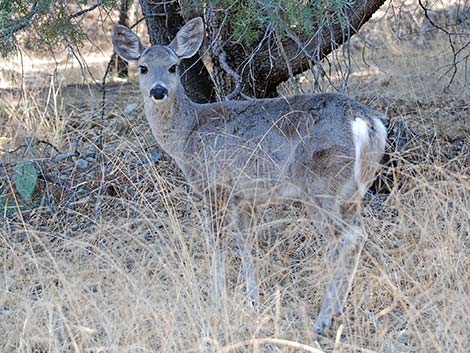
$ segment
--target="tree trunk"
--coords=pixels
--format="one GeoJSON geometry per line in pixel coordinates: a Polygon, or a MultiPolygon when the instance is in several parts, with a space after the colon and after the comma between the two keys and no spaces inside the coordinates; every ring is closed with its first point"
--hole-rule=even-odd
{"type": "Polygon", "coordinates": [[[230,39],[232,34],[222,32],[217,40],[211,33],[217,32],[217,18],[208,18],[208,11],[204,14],[202,9],[193,7],[183,0],[169,4],[155,3],[148,0],[140,0],[141,7],[146,18],[151,44],[167,44],[175,35],[178,30],[185,23],[182,13],[186,19],[198,16],[206,17],[206,29],[209,36],[206,41],[206,48],[210,55],[211,76],[199,56],[182,63],[184,68],[191,67],[183,77],[183,83],[188,94],[192,99],[200,102],[209,101],[214,98],[215,86],[219,96],[225,96],[237,86],[236,81],[239,76],[238,93],[244,94],[258,98],[273,97],[278,95],[277,87],[291,77],[307,70],[315,65],[319,61],[350,38],[372,15],[386,0],[356,0],[352,6],[344,10],[346,16],[349,22],[349,28],[339,22],[331,25],[317,25],[318,30],[314,37],[291,37],[278,40],[265,40],[262,45],[256,44],[251,48],[246,48],[241,44],[230,39]],[[184,7],[181,10],[178,4],[184,7]]]}
{"type": "MultiPolygon", "coordinates": [[[[117,55],[114,56],[114,61],[112,64],[115,71],[118,77],[123,78],[128,78],[129,74],[129,66],[127,62],[123,60],[117,55]]],[[[129,26],[128,13],[130,8],[132,4],[132,0],[121,0],[120,10],[119,15],[119,19],[118,23],[122,25],[129,26]]]]}

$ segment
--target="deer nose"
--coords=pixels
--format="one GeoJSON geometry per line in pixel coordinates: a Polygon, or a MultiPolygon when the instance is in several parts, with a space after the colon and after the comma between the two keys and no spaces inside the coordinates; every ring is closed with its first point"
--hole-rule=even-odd
{"type": "Polygon", "coordinates": [[[168,94],[168,92],[166,88],[160,85],[157,85],[153,87],[150,92],[150,96],[157,100],[160,100],[165,98],[168,94]]]}

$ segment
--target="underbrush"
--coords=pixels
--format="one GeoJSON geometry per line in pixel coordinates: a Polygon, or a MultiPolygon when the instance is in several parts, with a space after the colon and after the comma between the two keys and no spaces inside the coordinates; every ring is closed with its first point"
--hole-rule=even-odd
{"type": "MultiPolygon", "coordinates": [[[[31,128],[22,135],[18,129],[11,143],[2,146],[1,193],[14,206],[1,217],[0,253],[2,257],[0,304],[0,343],[2,352],[203,352],[268,351],[403,352],[466,352],[469,345],[470,289],[469,252],[470,186],[467,142],[456,144],[445,135],[435,133],[438,129],[421,110],[407,109],[404,102],[387,101],[391,116],[409,125],[419,120],[407,149],[393,155],[397,165],[391,170],[395,178],[388,193],[371,194],[366,198],[363,212],[365,228],[369,236],[343,315],[334,322],[334,328],[327,337],[315,337],[312,328],[331,270],[328,254],[334,240],[324,234],[317,234],[295,203],[268,210],[253,228],[256,239],[253,253],[262,293],[260,304],[252,308],[246,297],[235,244],[227,242],[225,275],[227,287],[221,302],[216,305],[210,301],[210,264],[209,229],[207,213],[202,201],[188,189],[174,164],[153,145],[140,108],[130,113],[124,97],[139,97],[133,86],[123,85],[110,95],[108,111],[103,121],[97,110],[87,110],[86,95],[61,94],[61,104],[52,103],[47,94],[31,103],[40,114],[29,115],[31,128]],[[15,186],[15,167],[20,160],[31,160],[39,174],[32,202],[22,201],[15,186]],[[58,128],[40,130],[46,122],[58,128]]],[[[5,110],[9,127],[23,126],[27,109],[20,104],[5,110]]],[[[441,115],[459,106],[459,100],[449,100],[442,107],[441,115]]],[[[387,102],[373,99],[368,103],[379,107],[387,102]]]]}

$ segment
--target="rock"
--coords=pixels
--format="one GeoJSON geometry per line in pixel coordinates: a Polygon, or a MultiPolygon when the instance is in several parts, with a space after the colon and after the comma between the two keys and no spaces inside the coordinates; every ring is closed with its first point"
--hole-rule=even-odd
{"type": "Polygon", "coordinates": [[[139,160],[138,165],[146,165],[150,162],[154,164],[158,164],[162,157],[162,153],[161,152],[158,148],[155,148],[145,155],[140,157],[139,160]]]}
{"type": "Polygon", "coordinates": [[[76,162],[76,166],[79,170],[83,170],[87,169],[88,165],[88,161],[87,161],[83,159],[78,159],[76,162]]]}
{"type": "Polygon", "coordinates": [[[64,160],[72,157],[76,157],[78,155],[76,151],[72,152],[68,152],[60,153],[55,156],[54,155],[53,161],[56,162],[60,162],[64,160]]]}
{"type": "Polygon", "coordinates": [[[151,161],[156,164],[157,163],[159,162],[162,157],[162,154],[159,149],[155,149],[151,150],[148,156],[151,161]]]}
{"type": "Polygon", "coordinates": [[[0,136],[0,146],[3,145],[4,145],[8,144],[12,142],[12,138],[0,136]]]}
{"type": "Polygon", "coordinates": [[[123,113],[126,115],[128,115],[135,111],[139,106],[139,103],[130,103],[123,109],[123,113]]]}

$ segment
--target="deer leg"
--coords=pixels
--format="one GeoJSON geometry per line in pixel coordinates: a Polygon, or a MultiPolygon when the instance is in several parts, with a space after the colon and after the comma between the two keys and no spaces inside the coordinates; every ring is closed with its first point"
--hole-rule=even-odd
{"type": "Polygon", "coordinates": [[[224,259],[225,257],[224,252],[220,243],[220,239],[215,239],[212,236],[211,243],[211,258],[212,290],[211,296],[214,304],[219,305],[223,296],[225,279],[224,259]]]}
{"type": "Polygon", "coordinates": [[[212,286],[211,290],[212,302],[217,306],[219,306],[224,293],[225,285],[225,247],[223,243],[223,234],[226,223],[225,213],[227,205],[226,198],[226,194],[220,190],[216,190],[214,195],[209,198],[211,207],[210,210],[211,233],[209,237],[209,245],[211,260],[211,272],[212,286]]]}
{"type": "Polygon", "coordinates": [[[349,226],[342,231],[342,238],[337,250],[337,258],[335,262],[335,268],[329,284],[317,319],[314,325],[314,331],[321,335],[331,324],[333,318],[341,313],[345,301],[353,279],[360,257],[361,252],[367,237],[360,226],[349,226]]]}
{"type": "Polygon", "coordinates": [[[259,294],[254,265],[251,254],[251,225],[255,212],[254,210],[249,207],[240,207],[237,211],[237,216],[236,220],[238,224],[236,235],[237,244],[240,254],[243,274],[245,281],[246,290],[252,304],[256,304],[259,300],[259,294]]]}

